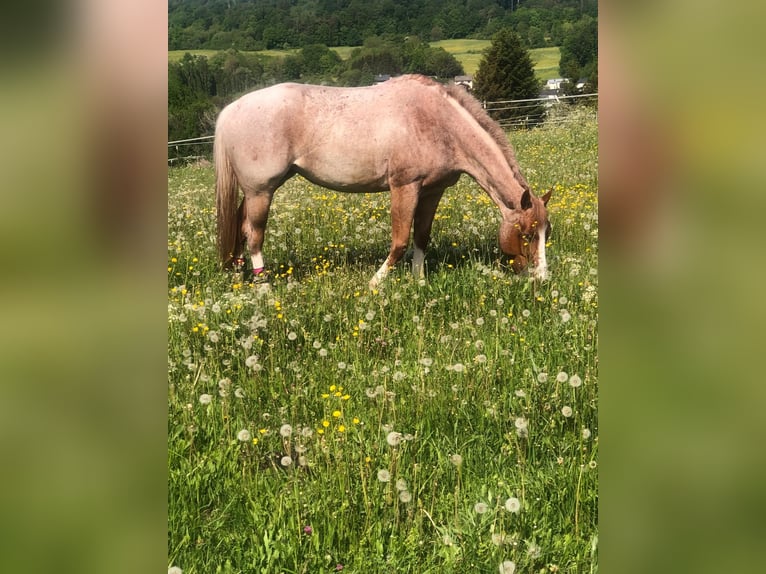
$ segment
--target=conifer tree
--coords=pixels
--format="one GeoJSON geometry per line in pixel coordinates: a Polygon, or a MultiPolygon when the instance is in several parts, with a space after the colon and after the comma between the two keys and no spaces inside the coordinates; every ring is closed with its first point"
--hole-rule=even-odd
{"type": "MultiPolygon", "coordinates": [[[[519,36],[509,28],[501,29],[494,37],[491,46],[487,49],[474,77],[474,94],[482,101],[501,101],[537,98],[540,90],[540,85],[534,74],[534,68],[529,53],[524,47],[519,36]]],[[[514,106],[491,113],[495,119],[524,118],[536,118],[540,116],[540,107],[533,103],[526,103],[522,105],[514,106]]]]}

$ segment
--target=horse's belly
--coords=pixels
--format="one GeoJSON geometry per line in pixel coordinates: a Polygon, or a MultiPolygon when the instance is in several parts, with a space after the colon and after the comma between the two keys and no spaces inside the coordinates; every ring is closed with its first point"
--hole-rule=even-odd
{"type": "Polygon", "coordinates": [[[372,162],[357,159],[353,162],[347,158],[325,159],[321,160],[308,158],[300,158],[294,163],[297,172],[313,183],[334,190],[348,192],[376,192],[383,191],[388,189],[386,170],[377,166],[372,162]]]}

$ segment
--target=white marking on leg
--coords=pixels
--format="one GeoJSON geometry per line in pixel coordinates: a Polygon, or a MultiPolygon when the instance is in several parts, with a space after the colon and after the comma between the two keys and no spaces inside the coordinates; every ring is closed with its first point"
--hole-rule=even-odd
{"type": "Polygon", "coordinates": [[[376,288],[383,280],[387,275],[390,269],[388,265],[388,259],[387,259],[374,275],[369,283],[370,290],[376,288]]]}
{"type": "Polygon", "coordinates": [[[253,269],[260,269],[264,267],[264,260],[262,254],[260,252],[256,254],[251,256],[252,265],[253,269]]]}
{"type": "Polygon", "coordinates": [[[537,264],[532,274],[537,278],[542,280],[547,279],[548,275],[547,268],[546,251],[545,240],[547,227],[544,227],[539,230],[538,251],[537,264]]]}
{"type": "Polygon", "coordinates": [[[421,279],[425,277],[424,272],[424,264],[425,254],[423,250],[415,246],[413,255],[412,268],[413,274],[416,279],[421,279]]]}

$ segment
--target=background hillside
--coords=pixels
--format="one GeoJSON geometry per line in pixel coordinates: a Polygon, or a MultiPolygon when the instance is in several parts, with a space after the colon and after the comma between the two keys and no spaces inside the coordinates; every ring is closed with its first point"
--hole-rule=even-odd
{"type": "MultiPolygon", "coordinates": [[[[251,90],[286,81],[350,86],[371,85],[378,76],[418,73],[448,81],[466,73],[473,75],[497,31],[511,28],[519,36],[523,49],[530,52],[540,86],[548,79],[565,76],[573,85],[581,78],[590,78],[590,92],[597,87],[597,0],[190,0],[169,0],[168,138],[171,142],[210,133],[219,109],[238,96],[251,90]]],[[[174,157],[196,150],[170,150],[168,154],[174,157]]]]}
{"type": "Polygon", "coordinates": [[[314,44],[333,46],[360,46],[367,37],[386,35],[416,35],[424,41],[438,41],[455,38],[488,39],[501,28],[510,27],[520,35],[529,48],[560,46],[573,25],[584,16],[596,18],[598,0],[238,0],[169,0],[169,50],[237,48],[241,50],[288,49],[314,44]]]}

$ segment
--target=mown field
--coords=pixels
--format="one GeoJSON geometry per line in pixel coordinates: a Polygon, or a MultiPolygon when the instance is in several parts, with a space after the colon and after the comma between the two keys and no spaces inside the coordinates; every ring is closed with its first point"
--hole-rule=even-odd
{"type": "Polygon", "coordinates": [[[390,238],[388,194],[343,195],[319,188],[298,177],[291,180],[275,196],[265,246],[270,283],[253,284],[217,269],[214,232],[214,172],[208,164],[168,169],[168,563],[187,574],[234,573],[398,573],[597,572],[598,420],[597,125],[594,114],[581,112],[576,123],[511,134],[522,169],[536,192],[554,188],[549,208],[554,229],[549,249],[550,280],[540,284],[510,273],[497,248],[498,211],[483,191],[467,176],[445,194],[436,216],[425,281],[414,280],[406,265],[399,265],[375,293],[366,284],[386,255],[390,238]]]}
{"type": "MultiPolygon", "coordinates": [[[[429,43],[433,47],[441,47],[455,56],[462,65],[466,74],[474,74],[483,56],[483,50],[490,46],[491,42],[487,40],[461,39],[437,41],[429,43]]],[[[560,76],[558,68],[560,55],[558,47],[531,49],[530,51],[536,75],[542,81],[560,76]]],[[[179,61],[186,52],[196,55],[203,55],[209,58],[218,52],[214,50],[177,50],[168,52],[169,62],[179,61]]],[[[267,50],[249,53],[279,57],[296,53],[300,50],[267,50]]],[[[347,46],[330,48],[339,54],[341,58],[345,60],[349,58],[353,47],[347,46]]]]}

